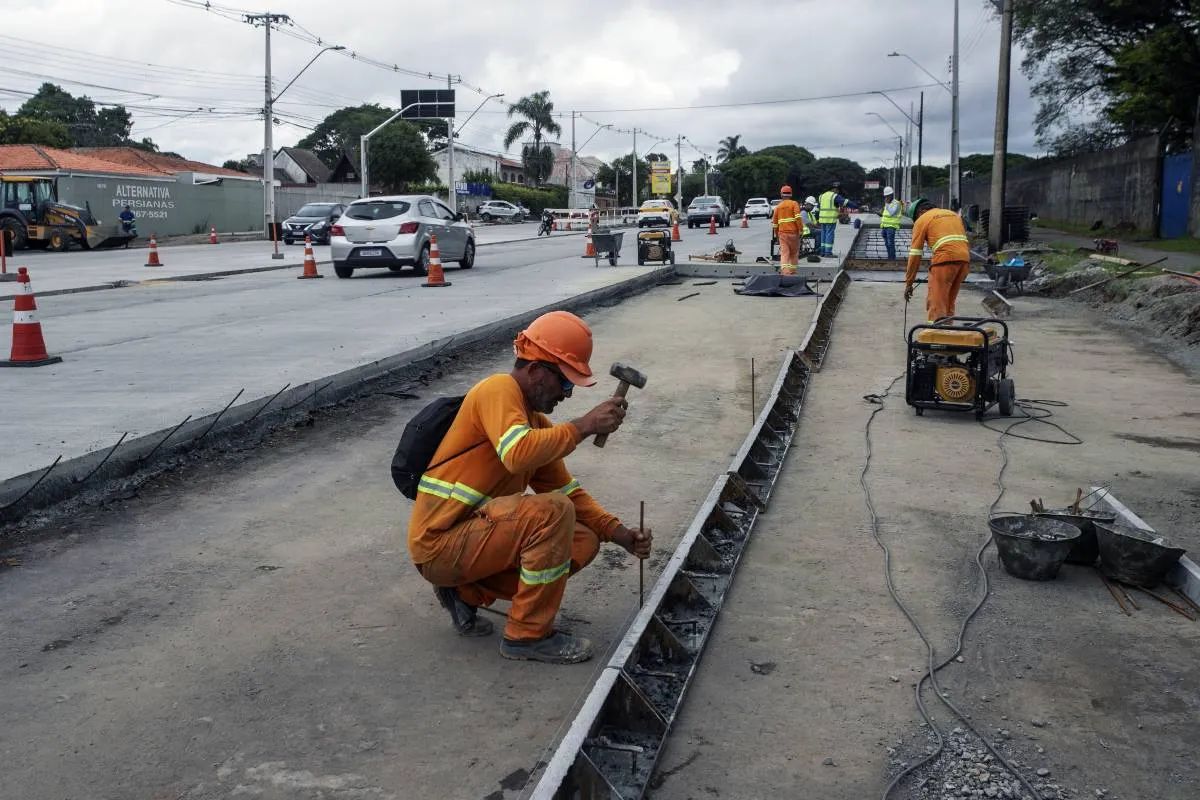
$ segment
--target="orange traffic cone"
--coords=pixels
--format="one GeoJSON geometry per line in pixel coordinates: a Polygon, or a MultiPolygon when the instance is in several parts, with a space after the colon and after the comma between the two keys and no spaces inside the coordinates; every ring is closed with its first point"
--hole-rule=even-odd
{"type": "Polygon", "coordinates": [[[312,247],[311,235],[306,234],[304,255],[303,270],[302,275],[296,277],[300,279],[323,278],[323,275],[318,272],[316,263],[312,247]]]}
{"type": "Polygon", "coordinates": [[[426,282],[421,285],[424,287],[447,287],[453,285],[445,280],[438,247],[437,240],[435,235],[431,235],[428,271],[428,278],[426,282]]]}
{"type": "Polygon", "coordinates": [[[748,216],[744,214],[743,215],[741,224],[741,228],[745,229],[749,227],[748,222],[748,216]]]}
{"type": "Polygon", "coordinates": [[[716,234],[716,223],[715,216],[710,216],[710,221],[708,233],[710,235],[716,234]]]}
{"type": "Polygon", "coordinates": [[[47,353],[40,325],[36,317],[37,306],[26,267],[19,267],[17,279],[20,289],[15,298],[11,353],[9,361],[0,361],[0,367],[36,367],[61,362],[62,358],[58,356],[51,357],[47,353]]]}
{"type": "Polygon", "coordinates": [[[145,266],[148,267],[161,267],[163,265],[159,258],[157,248],[156,237],[152,232],[150,239],[149,246],[149,253],[148,260],[145,266]]]}
{"type": "Polygon", "coordinates": [[[671,239],[672,242],[680,242],[681,240],[680,230],[678,220],[673,225],[671,239]]]}
{"type": "Polygon", "coordinates": [[[584,258],[595,258],[596,253],[590,230],[586,235],[585,240],[585,252],[583,255],[584,258]]]}
{"type": "Polygon", "coordinates": [[[217,232],[215,230],[215,226],[211,226],[210,229],[209,240],[209,244],[218,244],[217,232]]]}

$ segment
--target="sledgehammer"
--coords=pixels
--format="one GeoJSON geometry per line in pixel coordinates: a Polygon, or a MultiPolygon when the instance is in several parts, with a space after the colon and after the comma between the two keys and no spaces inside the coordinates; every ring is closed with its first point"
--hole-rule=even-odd
{"type": "MultiPolygon", "coordinates": [[[[646,376],[635,368],[619,362],[614,362],[610,369],[610,374],[619,380],[619,384],[614,396],[624,398],[630,386],[643,389],[647,380],[646,376]]],[[[594,444],[598,447],[604,447],[609,434],[600,434],[594,437],[594,444]]]]}

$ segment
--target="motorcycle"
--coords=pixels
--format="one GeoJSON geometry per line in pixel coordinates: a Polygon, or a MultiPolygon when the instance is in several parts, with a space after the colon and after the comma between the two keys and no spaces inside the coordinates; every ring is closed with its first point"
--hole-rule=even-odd
{"type": "Polygon", "coordinates": [[[543,214],[541,218],[541,223],[537,234],[539,237],[543,235],[551,235],[553,229],[554,217],[550,214],[543,214]]]}

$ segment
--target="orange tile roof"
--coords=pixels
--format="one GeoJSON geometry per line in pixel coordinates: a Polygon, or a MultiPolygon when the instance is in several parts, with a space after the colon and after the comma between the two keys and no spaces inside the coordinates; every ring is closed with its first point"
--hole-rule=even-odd
{"type": "Polygon", "coordinates": [[[91,148],[75,148],[74,152],[87,154],[99,158],[128,166],[147,168],[171,175],[181,172],[199,172],[216,175],[224,175],[232,177],[255,177],[246,173],[200,162],[145,151],[130,147],[95,147],[91,148]]]}
{"type": "Polygon", "coordinates": [[[89,155],[53,148],[30,145],[0,145],[0,171],[44,171],[57,170],[122,175],[133,177],[151,177],[162,178],[170,176],[166,172],[142,166],[122,164],[89,155]]]}

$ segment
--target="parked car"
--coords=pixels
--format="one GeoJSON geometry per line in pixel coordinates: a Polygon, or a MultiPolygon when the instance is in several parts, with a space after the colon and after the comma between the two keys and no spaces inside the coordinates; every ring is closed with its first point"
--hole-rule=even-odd
{"type": "Polygon", "coordinates": [[[348,205],[339,221],[331,227],[331,258],[338,278],[350,278],[356,268],[387,268],[397,272],[408,265],[419,275],[426,274],[429,262],[431,236],[436,235],[440,257],[443,264],[455,262],[464,270],[474,267],[476,247],[472,226],[459,214],[455,214],[437,198],[425,195],[400,195],[360,199],[348,205]]]}
{"type": "Polygon", "coordinates": [[[730,211],[720,196],[700,196],[693,199],[687,208],[687,219],[688,227],[692,228],[709,224],[710,220],[715,217],[718,226],[728,227],[730,223],[730,211]]]}
{"type": "Polygon", "coordinates": [[[495,200],[482,202],[477,210],[481,221],[486,222],[494,220],[513,222],[520,222],[524,220],[525,214],[521,208],[506,201],[495,200]]]}
{"type": "Polygon", "coordinates": [[[281,233],[284,243],[289,246],[297,241],[303,241],[306,235],[311,235],[314,244],[328,244],[330,240],[330,230],[346,208],[342,203],[308,203],[283,222],[281,233]]]}
{"type": "Polygon", "coordinates": [[[645,200],[639,208],[637,216],[637,224],[639,228],[651,226],[670,226],[676,218],[676,214],[673,203],[669,200],[661,198],[645,200]]]}
{"type": "Polygon", "coordinates": [[[749,218],[754,218],[759,217],[770,218],[773,213],[773,208],[766,197],[756,197],[747,200],[744,207],[744,215],[749,218]]]}

